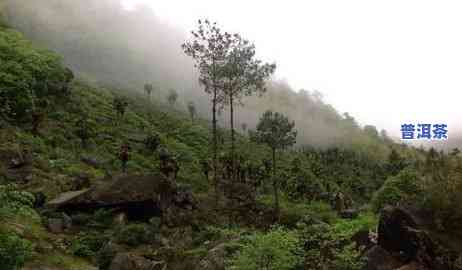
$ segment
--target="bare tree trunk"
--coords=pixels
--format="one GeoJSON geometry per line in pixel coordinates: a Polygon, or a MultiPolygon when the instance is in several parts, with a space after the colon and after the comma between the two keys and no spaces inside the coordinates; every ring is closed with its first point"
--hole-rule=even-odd
{"type": "Polygon", "coordinates": [[[231,138],[231,158],[232,164],[231,162],[232,168],[232,181],[233,183],[236,179],[235,164],[235,139],[234,120],[233,100],[233,96],[234,95],[230,94],[230,118],[231,138]]]}
{"type": "Polygon", "coordinates": [[[212,103],[212,111],[213,117],[212,115],[213,121],[212,119],[213,125],[213,160],[214,180],[213,178],[215,189],[215,200],[216,206],[218,203],[218,188],[217,167],[217,136],[216,115],[217,95],[217,90],[215,86],[214,91],[214,95],[212,103]]]}
{"type": "Polygon", "coordinates": [[[275,207],[274,205],[275,211],[275,217],[278,222],[279,220],[279,215],[280,211],[279,206],[279,199],[278,188],[278,184],[276,176],[276,150],[274,147],[272,150],[273,169],[273,185],[274,193],[275,207]]]}

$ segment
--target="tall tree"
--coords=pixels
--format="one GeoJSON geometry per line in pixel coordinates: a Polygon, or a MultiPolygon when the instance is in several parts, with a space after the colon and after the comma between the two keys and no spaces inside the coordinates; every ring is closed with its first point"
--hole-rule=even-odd
{"type": "Polygon", "coordinates": [[[227,54],[225,60],[225,64],[221,74],[224,78],[223,92],[226,99],[225,100],[230,109],[231,148],[231,152],[233,179],[235,178],[235,140],[234,117],[234,104],[242,104],[242,98],[245,96],[250,96],[256,93],[260,95],[267,91],[265,85],[266,81],[274,72],[276,68],[275,64],[264,63],[255,57],[255,45],[242,37],[237,33],[231,35],[230,42],[230,49],[227,54]]]}
{"type": "Polygon", "coordinates": [[[151,100],[151,96],[153,89],[153,85],[151,84],[145,84],[144,87],[144,91],[147,96],[148,96],[149,100],[150,102],[151,100]]]}
{"type": "Polygon", "coordinates": [[[194,123],[194,119],[196,114],[196,108],[194,102],[190,101],[189,103],[188,101],[188,109],[191,119],[192,123],[194,123]]]}
{"type": "Polygon", "coordinates": [[[193,58],[196,67],[199,71],[199,83],[204,87],[204,91],[211,96],[212,110],[213,157],[214,182],[216,198],[218,199],[217,157],[217,123],[216,118],[217,110],[222,98],[221,94],[222,84],[221,70],[224,62],[225,57],[230,48],[231,40],[231,35],[228,33],[223,33],[216,23],[212,23],[207,20],[198,20],[198,30],[191,32],[192,36],[191,40],[185,42],[182,47],[185,54],[193,58]]]}
{"type": "Polygon", "coordinates": [[[271,148],[272,152],[273,180],[273,185],[275,208],[275,217],[279,220],[279,209],[278,182],[276,174],[276,152],[290,146],[294,145],[296,141],[297,131],[294,129],[295,125],[294,121],[289,121],[289,118],[280,113],[267,110],[260,119],[255,132],[252,132],[252,139],[257,142],[266,144],[271,148]]]}
{"type": "Polygon", "coordinates": [[[242,123],[241,126],[241,128],[243,131],[245,133],[247,129],[247,123],[242,123]]]}
{"type": "Polygon", "coordinates": [[[125,98],[121,97],[115,97],[113,101],[113,107],[116,112],[121,119],[124,115],[128,106],[129,105],[127,100],[125,98]]]}
{"type": "Polygon", "coordinates": [[[168,97],[167,95],[168,103],[171,105],[169,106],[174,106],[175,102],[176,103],[178,96],[178,94],[176,90],[172,89],[170,89],[169,92],[168,97]]]}

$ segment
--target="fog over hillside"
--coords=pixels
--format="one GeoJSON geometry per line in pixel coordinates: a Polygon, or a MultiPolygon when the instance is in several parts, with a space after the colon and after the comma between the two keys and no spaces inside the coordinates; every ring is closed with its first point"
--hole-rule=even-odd
{"type": "MultiPolygon", "coordinates": [[[[197,104],[199,113],[205,118],[210,118],[210,105],[208,97],[197,83],[197,75],[190,58],[183,54],[181,45],[188,37],[188,33],[159,19],[150,8],[141,8],[128,12],[124,10],[118,1],[106,0],[48,0],[44,1],[6,0],[6,14],[9,23],[26,34],[26,36],[48,48],[56,51],[64,57],[64,62],[82,76],[115,87],[142,92],[144,83],[153,83],[155,87],[154,97],[164,100],[168,89],[173,88],[179,92],[181,106],[192,100],[197,104]]],[[[280,110],[294,120],[299,131],[299,144],[308,144],[318,146],[324,146],[334,144],[349,144],[357,140],[364,140],[361,130],[351,116],[339,114],[333,107],[324,103],[321,93],[304,91],[295,92],[287,82],[274,79],[269,85],[268,92],[263,98],[252,97],[244,99],[244,106],[237,109],[236,127],[240,127],[242,123],[248,124],[249,128],[253,128],[259,117],[266,109],[280,110]]],[[[226,126],[228,122],[226,106],[220,120],[220,126],[226,126]]],[[[191,24],[191,31],[196,26],[191,24]]],[[[225,30],[227,25],[221,25],[225,30]]]]}

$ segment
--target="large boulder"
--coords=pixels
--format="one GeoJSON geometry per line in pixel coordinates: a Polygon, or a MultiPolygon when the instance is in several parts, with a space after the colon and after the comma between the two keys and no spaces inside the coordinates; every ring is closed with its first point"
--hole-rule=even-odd
{"type": "Polygon", "coordinates": [[[371,238],[371,233],[370,231],[366,229],[364,229],[357,231],[351,238],[351,240],[355,243],[357,248],[364,251],[364,252],[372,248],[375,244],[371,238]]]}
{"type": "Polygon", "coordinates": [[[406,262],[415,262],[422,269],[452,269],[451,253],[447,250],[432,236],[432,232],[428,229],[428,225],[431,224],[422,212],[410,207],[385,207],[381,214],[378,229],[378,245],[391,254],[395,254],[402,260],[406,262]]]}
{"type": "Polygon", "coordinates": [[[172,207],[178,215],[183,210],[189,211],[195,208],[195,202],[191,191],[182,188],[162,175],[154,175],[140,176],[124,175],[117,177],[111,181],[96,184],[89,189],[64,193],[57,198],[47,203],[48,207],[61,211],[71,212],[76,211],[93,211],[100,208],[113,209],[127,214],[128,219],[144,219],[149,220],[150,217],[157,216],[161,216],[167,212],[172,212],[172,207]]]}
{"type": "Polygon", "coordinates": [[[394,270],[398,268],[404,264],[403,262],[394,257],[386,250],[379,246],[375,246],[366,252],[365,256],[366,260],[366,264],[365,269],[368,270],[394,270]]]}

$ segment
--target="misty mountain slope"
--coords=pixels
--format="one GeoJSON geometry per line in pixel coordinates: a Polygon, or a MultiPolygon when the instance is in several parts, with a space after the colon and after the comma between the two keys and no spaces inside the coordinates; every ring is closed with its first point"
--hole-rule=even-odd
{"type": "MultiPolygon", "coordinates": [[[[271,108],[287,114],[298,123],[299,137],[310,142],[277,153],[277,164],[272,161],[269,147],[249,140],[246,130],[242,127],[237,138],[238,177],[229,176],[229,130],[219,128],[219,188],[215,188],[204,162],[211,159],[210,121],[206,118],[192,118],[187,114],[184,102],[168,103],[164,92],[157,91],[150,97],[132,88],[99,80],[91,74],[79,73],[76,79],[63,65],[59,57],[49,50],[41,49],[15,30],[0,27],[0,64],[0,97],[0,129],[0,268],[10,270],[25,269],[104,270],[133,269],[132,264],[176,270],[203,270],[214,264],[219,269],[242,269],[257,270],[271,262],[279,270],[308,269],[363,269],[363,259],[369,253],[355,247],[354,235],[377,231],[379,211],[386,206],[411,202],[434,212],[428,218],[440,230],[449,229],[460,230],[462,214],[458,207],[460,203],[462,159],[456,154],[447,155],[396,144],[371,126],[360,128],[349,114],[341,116],[316,93],[294,92],[284,82],[271,82],[266,96],[251,98],[242,111],[241,122],[251,123],[256,120],[255,111],[271,108]],[[45,203],[58,196],[60,204],[72,201],[75,194],[88,195],[93,195],[76,209],[43,207],[45,203]],[[162,173],[160,158],[166,156],[168,151],[179,169],[178,175],[164,182],[166,176],[150,177],[162,173]],[[126,175],[121,177],[123,155],[119,152],[126,143],[130,146],[126,175]],[[108,205],[98,196],[92,197],[100,188],[118,202],[108,205]],[[278,195],[280,200],[280,214],[274,205],[278,195]],[[149,180],[148,188],[140,184],[140,179],[149,180]],[[156,142],[154,134],[158,136],[160,147],[155,150],[156,142]],[[157,188],[159,184],[167,184],[167,189],[157,188]],[[271,187],[280,184],[280,193],[271,187]],[[317,147],[329,143],[329,148],[317,147]]],[[[396,223],[399,232],[390,236],[390,240],[412,256],[406,247],[417,237],[402,243],[401,231],[419,232],[412,227],[402,231],[400,226],[411,224],[399,219],[390,226],[392,233],[396,223]]],[[[423,246],[423,257],[435,256],[423,246]]],[[[224,113],[219,125],[226,127],[224,113]]],[[[381,217],[380,225],[389,226],[381,217]]],[[[446,230],[442,239],[450,239],[446,230]]],[[[453,246],[460,247],[451,237],[453,246]]]]}
{"type": "MultiPolygon", "coordinates": [[[[210,101],[197,82],[197,73],[192,64],[191,60],[184,55],[180,47],[187,38],[187,34],[173,26],[163,23],[148,7],[129,12],[123,10],[117,1],[105,0],[101,1],[89,0],[79,1],[63,0],[38,1],[37,2],[6,0],[5,11],[9,23],[26,34],[27,37],[63,55],[65,63],[86,78],[111,86],[141,92],[145,83],[153,83],[159,96],[165,96],[169,88],[175,88],[180,93],[179,100],[184,103],[194,101],[201,116],[206,119],[210,118],[210,101]]],[[[305,91],[295,92],[287,83],[274,80],[268,84],[268,93],[262,98],[244,98],[244,106],[237,108],[235,117],[237,128],[245,123],[249,128],[253,128],[262,113],[269,108],[283,112],[295,121],[299,134],[298,144],[326,147],[336,145],[347,146],[356,145],[377,150],[374,152],[387,154],[386,149],[380,149],[374,138],[369,138],[352,118],[346,117],[324,102],[318,93],[305,91]]],[[[220,125],[226,127],[229,121],[227,115],[228,107],[220,119],[220,125]]]]}

